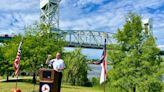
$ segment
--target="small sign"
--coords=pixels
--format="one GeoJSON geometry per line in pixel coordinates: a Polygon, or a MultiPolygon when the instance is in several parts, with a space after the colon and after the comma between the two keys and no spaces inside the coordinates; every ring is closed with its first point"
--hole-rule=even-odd
{"type": "Polygon", "coordinates": [[[50,86],[47,84],[42,85],[42,89],[41,87],[42,92],[50,92],[50,86]]]}

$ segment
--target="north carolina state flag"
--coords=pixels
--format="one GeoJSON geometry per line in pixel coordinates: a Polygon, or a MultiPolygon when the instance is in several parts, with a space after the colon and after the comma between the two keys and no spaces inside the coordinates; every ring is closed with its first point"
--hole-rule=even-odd
{"type": "Polygon", "coordinates": [[[98,63],[99,64],[101,64],[102,69],[101,70],[100,83],[101,85],[104,81],[105,83],[106,77],[106,72],[107,68],[106,70],[107,66],[107,61],[106,48],[106,40],[105,38],[105,42],[103,51],[102,58],[98,63]]]}

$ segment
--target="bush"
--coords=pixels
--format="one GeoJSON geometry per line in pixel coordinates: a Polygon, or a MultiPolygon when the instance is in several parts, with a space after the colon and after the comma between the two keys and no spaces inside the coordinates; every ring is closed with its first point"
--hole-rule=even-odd
{"type": "Polygon", "coordinates": [[[88,66],[86,62],[87,62],[86,56],[82,55],[81,53],[81,49],[76,49],[76,50],[72,52],[66,53],[64,59],[66,66],[66,68],[64,72],[64,81],[70,83],[72,85],[87,86],[85,85],[90,86],[89,79],[88,81],[87,74],[88,66]]]}
{"type": "Polygon", "coordinates": [[[93,77],[92,80],[92,85],[95,86],[99,86],[100,85],[99,80],[98,78],[93,77]]]}

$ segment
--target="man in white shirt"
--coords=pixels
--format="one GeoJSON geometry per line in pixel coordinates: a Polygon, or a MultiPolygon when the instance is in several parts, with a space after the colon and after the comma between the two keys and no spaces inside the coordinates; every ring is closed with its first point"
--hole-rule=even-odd
{"type": "Polygon", "coordinates": [[[61,55],[58,51],[56,54],[56,58],[55,59],[51,59],[50,61],[51,55],[48,55],[48,57],[46,61],[46,64],[52,65],[54,70],[57,72],[58,72],[59,76],[58,81],[58,87],[59,91],[57,92],[60,92],[61,84],[62,77],[62,73],[65,67],[64,61],[60,58],[61,56],[61,55]]]}

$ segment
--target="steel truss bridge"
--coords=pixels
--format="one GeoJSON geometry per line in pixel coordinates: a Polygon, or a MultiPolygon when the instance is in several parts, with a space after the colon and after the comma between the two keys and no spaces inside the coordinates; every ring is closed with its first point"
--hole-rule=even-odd
{"type": "MultiPolygon", "coordinates": [[[[104,34],[103,32],[99,32],[86,30],[63,30],[59,32],[63,35],[60,36],[64,36],[66,35],[65,39],[63,39],[67,42],[67,46],[65,47],[77,47],[88,48],[99,49],[103,49],[104,40],[103,36],[104,38],[104,34]]],[[[106,31],[107,35],[106,33],[107,38],[106,36],[107,40],[107,44],[109,44],[113,42],[111,39],[112,37],[112,33],[107,33],[106,31]]],[[[10,40],[13,38],[9,36],[0,36],[0,41],[1,43],[5,41],[6,40],[10,40]]],[[[160,52],[160,55],[164,55],[164,51],[162,49],[160,52]]]]}
{"type": "Polygon", "coordinates": [[[64,39],[67,44],[66,48],[67,47],[76,47],[89,48],[98,49],[102,49],[104,44],[104,40],[106,37],[107,43],[107,44],[111,44],[114,40],[113,37],[112,39],[113,33],[108,32],[104,32],[89,30],[62,30],[57,33],[65,35],[65,38],[64,39]]]}
{"type": "MultiPolygon", "coordinates": [[[[113,42],[112,37],[113,34],[108,32],[104,32],[89,30],[63,30],[57,31],[55,29],[52,29],[50,30],[53,32],[57,32],[58,34],[64,38],[64,40],[67,44],[66,48],[67,47],[76,47],[89,48],[98,49],[102,49],[104,44],[104,40],[106,37],[107,41],[107,44],[111,44],[113,42]],[[55,31],[52,31],[54,30],[55,30],[55,31]]],[[[7,36],[1,36],[0,38],[0,42],[3,42],[5,40],[9,40],[13,37],[7,36]]]]}

